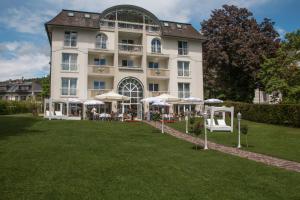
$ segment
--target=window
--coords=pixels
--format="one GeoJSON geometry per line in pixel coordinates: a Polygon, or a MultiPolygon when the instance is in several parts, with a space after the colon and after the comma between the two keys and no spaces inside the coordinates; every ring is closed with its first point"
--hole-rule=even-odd
{"type": "Polygon", "coordinates": [[[77,54],[69,53],[63,53],[62,56],[62,70],[67,71],[77,71],[77,54]]]}
{"type": "Polygon", "coordinates": [[[133,60],[122,60],[122,67],[133,67],[133,60]]]}
{"type": "Polygon", "coordinates": [[[186,98],[190,97],[190,83],[178,83],[178,97],[181,98],[186,98]]]}
{"type": "Polygon", "coordinates": [[[177,24],[177,28],[181,29],[182,28],[182,24],[177,24]]]}
{"type": "Polygon", "coordinates": [[[104,34],[98,34],[96,37],[96,48],[103,49],[107,49],[107,36],[104,34]]]}
{"type": "Polygon", "coordinates": [[[88,15],[87,13],[83,16],[86,18],[90,18],[91,17],[89,13],[88,15]]]}
{"type": "Polygon", "coordinates": [[[64,46],[71,47],[76,47],[77,45],[77,32],[73,32],[67,31],[65,33],[64,42],[64,46]]]}
{"type": "Polygon", "coordinates": [[[187,61],[178,61],[178,76],[183,76],[185,77],[190,76],[189,62],[187,61]]]}
{"type": "Polygon", "coordinates": [[[164,22],[164,26],[167,27],[169,26],[169,23],[168,22],[164,22]]]}
{"type": "Polygon", "coordinates": [[[152,69],[158,69],[159,67],[159,63],[155,62],[149,62],[149,63],[148,67],[152,69]]]}
{"type": "Polygon", "coordinates": [[[61,95],[68,95],[72,96],[73,94],[73,96],[77,94],[77,78],[62,78],[61,81],[62,81],[61,84],[62,88],[61,89],[61,95]]]}
{"type": "Polygon", "coordinates": [[[187,55],[188,53],[188,43],[185,41],[178,41],[178,54],[181,55],[187,55]]]}
{"type": "Polygon", "coordinates": [[[152,53],[161,53],[161,43],[159,39],[156,38],[152,40],[151,45],[151,49],[152,53]]]}
{"type": "Polygon", "coordinates": [[[94,61],[94,65],[100,65],[101,66],[106,65],[106,59],[100,58],[95,58],[94,61]]]}
{"type": "Polygon", "coordinates": [[[94,81],[94,89],[100,89],[98,90],[102,89],[105,89],[105,82],[103,81],[94,81]]]}
{"type": "Polygon", "coordinates": [[[148,87],[149,91],[153,91],[151,92],[155,91],[159,91],[159,84],[153,83],[149,83],[149,89],[148,87]]]}
{"type": "Polygon", "coordinates": [[[68,16],[71,17],[75,16],[74,15],[74,13],[72,12],[68,12],[68,16]]]}

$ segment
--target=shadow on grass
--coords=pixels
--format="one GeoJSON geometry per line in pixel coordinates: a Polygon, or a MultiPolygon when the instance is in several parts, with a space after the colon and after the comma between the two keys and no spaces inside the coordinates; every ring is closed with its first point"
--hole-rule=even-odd
{"type": "Polygon", "coordinates": [[[197,145],[193,145],[192,148],[194,150],[203,150],[205,148],[199,145],[195,146],[197,145]]]}
{"type": "Polygon", "coordinates": [[[0,140],[2,140],[10,136],[16,136],[27,133],[37,133],[42,132],[41,130],[37,129],[31,129],[31,128],[33,125],[41,120],[40,118],[31,117],[13,116],[0,116],[0,125],[1,129],[0,136],[0,140]]]}

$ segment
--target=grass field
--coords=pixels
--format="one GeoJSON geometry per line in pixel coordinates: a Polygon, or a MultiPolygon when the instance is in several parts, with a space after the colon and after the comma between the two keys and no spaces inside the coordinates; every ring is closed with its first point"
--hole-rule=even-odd
{"type": "Polygon", "coordinates": [[[3,116],[0,119],[0,199],[131,199],[223,199],[237,200],[248,199],[300,199],[300,173],[292,172],[267,166],[251,161],[213,151],[195,150],[191,144],[160,133],[151,127],[141,123],[96,122],[90,121],[48,121],[34,118],[13,116],[9,117],[3,116]]]}
{"type": "MultiPolygon", "coordinates": [[[[246,147],[246,143],[245,136],[241,134],[241,141],[243,149],[250,151],[261,153],[289,160],[300,162],[300,128],[294,128],[274,125],[268,124],[258,123],[245,120],[242,120],[241,124],[246,124],[248,127],[248,148],[246,147]]],[[[236,147],[237,145],[237,129],[235,124],[234,127],[234,133],[224,132],[214,132],[210,133],[208,130],[208,139],[217,143],[222,144],[229,146],[236,147]]],[[[185,133],[185,120],[180,122],[172,123],[168,124],[169,126],[181,131],[185,133]]],[[[199,137],[204,138],[204,133],[199,137]]],[[[238,122],[235,118],[235,123],[238,122]]]]}

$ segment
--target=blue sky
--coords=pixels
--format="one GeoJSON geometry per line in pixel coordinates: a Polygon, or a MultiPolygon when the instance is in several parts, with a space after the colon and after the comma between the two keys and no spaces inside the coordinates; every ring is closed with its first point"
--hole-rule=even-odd
{"type": "Polygon", "coordinates": [[[43,24],[52,18],[62,9],[70,9],[97,12],[100,12],[108,7],[119,4],[131,4],[141,6],[157,15],[160,19],[185,22],[191,22],[198,30],[200,27],[200,22],[204,19],[209,18],[212,10],[220,8],[224,4],[233,4],[242,7],[246,7],[253,13],[255,18],[259,21],[266,17],[276,22],[275,27],[282,36],[287,32],[295,31],[296,29],[300,29],[300,1],[294,0],[184,0],[122,0],[74,0],[70,1],[64,0],[0,0],[0,67],[1,71],[0,76],[0,81],[14,78],[43,76],[49,73],[49,45],[43,24]]]}

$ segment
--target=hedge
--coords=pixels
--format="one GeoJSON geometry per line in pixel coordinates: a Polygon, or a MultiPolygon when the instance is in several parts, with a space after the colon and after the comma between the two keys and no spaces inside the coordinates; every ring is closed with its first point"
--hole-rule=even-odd
{"type": "Polygon", "coordinates": [[[41,104],[39,103],[27,101],[6,101],[0,100],[0,115],[18,114],[21,113],[30,113],[37,114],[39,108],[41,104]]]}
{"type": "Polygon", "coordinates": [[[236,102],[225,102],[224,105],[227,106],[234,106],[235,110],[235,117],[238,112],[241,112],[242,116],[242,118],[248,120],[256,122],[267,123],[281,125],[291,126],[296,127],[300,127],[300,104],[255,104],[236,102]]]}

